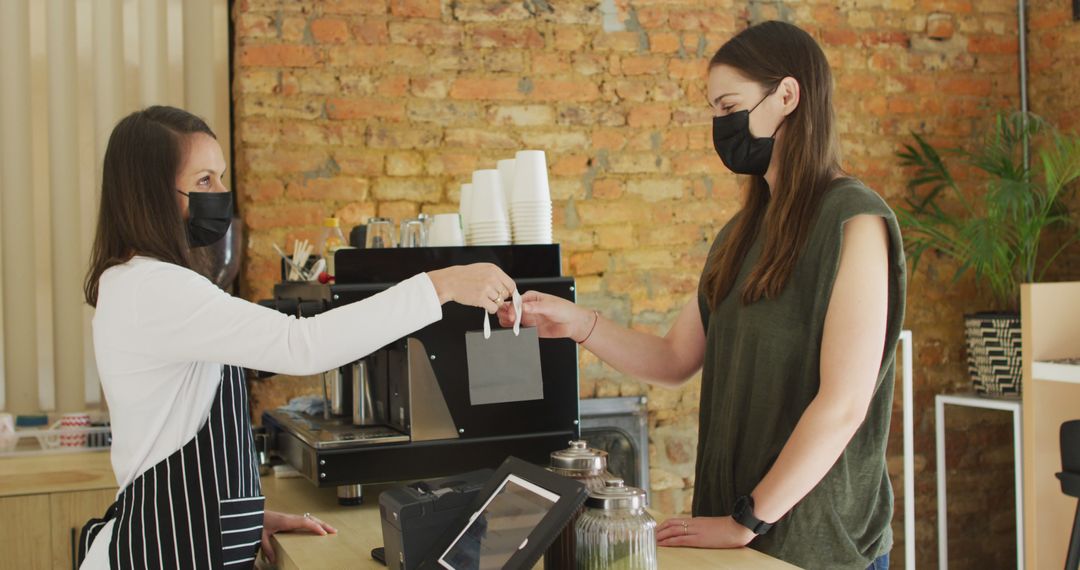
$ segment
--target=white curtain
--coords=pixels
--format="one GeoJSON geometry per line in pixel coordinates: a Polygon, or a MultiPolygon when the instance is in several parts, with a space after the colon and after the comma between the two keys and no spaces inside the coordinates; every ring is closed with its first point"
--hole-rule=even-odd
{"type": "Polygon", "coordinates": [[[0,411],[79,411],[100,400],[90,329],[92,310],[83,301],[82,288],[96,220],[102,159],[110,130],[121,117],[146,105],[165,104],[186,108],[207,120],[226,149],[230,148],[228,0],[0,0],[0,277],[0,411]]]}

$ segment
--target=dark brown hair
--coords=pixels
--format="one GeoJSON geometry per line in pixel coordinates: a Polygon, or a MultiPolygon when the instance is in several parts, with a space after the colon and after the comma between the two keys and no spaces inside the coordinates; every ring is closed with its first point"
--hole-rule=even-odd
{"type": "Polygon", "coordinates": [[[750,27],[726,42],[711,59],[709,69],[722,65],[730,66],[768,90],[775,89],[784,78],[793,77],[801,87],[798,106],[784,120],[783,143],[775,148],[781,166],[772,192],[763,176],[751,176],[744,206],[736,215],[731,231],[709,258],[703,278],[705,293],[711,308],[715,308],[731,291],[747,254],[761,231],[763,240],[761,256],[749,274],[741,294],[743,305],[777,297],[785,288],[810,232],[814,217],[831,179],[841,172],[839,164],[839,147],[834,128],[835,118],[832,102],[832,79],[830,67],[823,52],[811,36],[796,26],[782,22],[770,21],[750,27]]]}
{"type": "Polygon", "coordinates": [[[88,271],[84,283],[84,295],[88,304],[96,307],[100,276],[110,267],[125,263],[135,255],[143,255],[187,268],[195,268],[199,262],[188,245],[186,230],[176,196],[176,178],[182,165],[185,137],[195,133],[203,133],[216,138],[209,126],[200,118],[184,110],[163,106],[154,106],[130,114],[119,122],[110,135],[104,158],[99,215],[88,271]]]}

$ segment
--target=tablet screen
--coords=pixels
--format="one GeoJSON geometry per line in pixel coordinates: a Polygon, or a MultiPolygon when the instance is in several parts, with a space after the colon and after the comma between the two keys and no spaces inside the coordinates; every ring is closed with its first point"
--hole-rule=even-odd
{"type": "Polygon", "coordinates": [[[527,538],[559,499],[559,495],[511,474],[501,484],[470,522],[438,560],[442,567],[455,570],[500,570],[517,551],[525,546],[527,538]]]}

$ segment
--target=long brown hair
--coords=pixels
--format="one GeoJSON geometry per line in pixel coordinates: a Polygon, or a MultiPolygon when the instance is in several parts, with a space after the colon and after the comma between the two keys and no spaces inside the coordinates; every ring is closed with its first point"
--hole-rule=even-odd
{"type": "Polygon", "coordinates": [[[129,115],[120,121],[111,133],[104,157],[100,207],[89,267],[84,283],[84,294],[88,305],[97,306],[100,276],[110,267],[125,263],[135,255],[143,255],[187,268],[197,268],[199,260],[189,247],[183,217],[176,198],[176,177],[182,165],[185,137],[195,133],[203,133],[216,138],[209,126],[200,118],[184,110],[163,106],[153,106],[129,115]]]}
{"type": "Polygon", "coordinates": [[[831,69],[823,52],[811,36],[796,26],[782,22],[770,21],[750,27],[726,42],[711,59],[709,69],[722,65],[730,66],[768,90],[775,89],[785,77],[793,77],[800,86],[800,99],[796,108],[785,118],[782,144],[775,148],[781,166],[772,192],[763,176],[751,176],[744,206],[737,214],[729,235],[714,251],[707,263],[703,279],[705,292],[710,308],[714,308],[731,292],[744,261],[759,232],[764,232],[761,256],[749,274],[741,294],[743,305],[777,297],[785,288],[807,239],[820,202],[831,180],[839,173],[839,145],[835,135],[831,69]]]}

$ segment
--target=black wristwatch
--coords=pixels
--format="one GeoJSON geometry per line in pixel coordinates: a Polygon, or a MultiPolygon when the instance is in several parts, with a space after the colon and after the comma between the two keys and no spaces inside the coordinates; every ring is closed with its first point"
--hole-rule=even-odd
{"type": "Polygon", "coordinates": [[[735,521],[746,527],[759,536],[764,534],[772,528],[773,524],[762,521],[755,516],[753,511],[754,505],[753,497],[745,495],[737,498],[735,502],[732,516],[735,521]]]}

